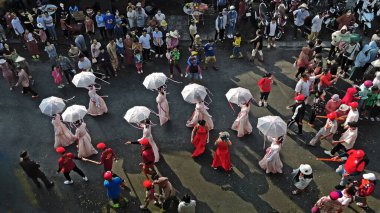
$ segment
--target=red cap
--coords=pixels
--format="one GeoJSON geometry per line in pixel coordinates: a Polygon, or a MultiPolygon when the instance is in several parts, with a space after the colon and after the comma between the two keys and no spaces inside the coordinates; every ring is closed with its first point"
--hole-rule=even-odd
{"type": "Polygon", "coordinates": [[[298,94],[300,95],[297,95],[294,99],[298,101],[304,101],[305,100],[305,96],[302,94],[298,94]]]}
{"type": "Polygon", "coordinates": [[[335,191],[331,191],[333,192],[330,192],[329,196],[332,200],[336,200],[341,197],[339,192],[335,191]]]}
{"type": "Polygon", "coordinates": [[[112,172],[110,171],[108,171],[104,173],[104,179],[107,180],[112,180],[112,172]]]}
{"type": "Polygon", "coordinates": [[[152,182],[149,180],[145,180],[143,183],[144,188],[150,188],[152,186],[152,182]]]}
{"type": "Polygon", "coordinates": [[[149,139],[148,138],[144,138],[140,140],[139,143],[144,146],[147,146],[149,143],[149,139]]]}
{"type": "Polygon", "coordinates": [[[353,154],[352,152],[353,157],[360,158],[364,157],[365,153],[363,150],[356,150],[353,154]]]}
{"type": "Polygon", "coordinates": [[[99,142],[101,143],[98,143],[96,147],[99,149],[105,149],[106,147],[106,146],[104,142],[99,142]]]}
{"type": "Polygon", "coordinates": [[[334,110],[334,112],[332,112],[328,114],[327,115],[326,117],[331,120],[332,120],[337,118],[337,114],[334,110]]]}
{"type": "Polygon", "coordinates": [[[352,102],[348,105],[353,108],[358,108],[359,104],[356,102],[352,102]]]}
{"type": "Polygon", "coordinates": [[[56,148],[56,152],[60,154],[63,154],[65,152],[65,148],[61,147],[57,147],[59,148],[56,148]]]}

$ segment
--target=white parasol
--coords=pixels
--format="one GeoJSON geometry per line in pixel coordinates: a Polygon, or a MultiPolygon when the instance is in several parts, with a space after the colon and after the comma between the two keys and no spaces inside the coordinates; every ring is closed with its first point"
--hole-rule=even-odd
{"type": "Polygon", "coordinates": [[[265,116],[258,119],[257,127],[259,130],[264,136],[264,149],[265,147],[265,140],[266,136],[272,137],[273,138],[277,138],[281,136],[286,135],[287,131],[287,124],[278,116],[265,116]]]}
{"type": "Polygon", "coordinates": [[[65,110],[62,115],[63,121],[68,122],[75,122],[79,120],[82,120],[87,113],[87,110],[85,106],[79,105],[72,105],[65,110]]]}
{"type": "Polygon", "coordinates": [[[164,86],[165,85],[168,78],[167,77],[164,73],[160,73],[157,72],[153,73],[152,73],[145,77],[143,84],[147,89],[152,90],[156,90],[160,87],[164,86]]]}
{"type": "Polygon", "coordinates": [[[238,105],[247,103],[253,98],[251,92],[247,89],[240,87],[236,87],[238,88],[233,88],[228,91],[225,95],[227,99],[230,103],[233,103],[238,105]]]}
{"type": "Polygon", "coordinates": [[[52,116],[55,114],[61,113],[64,109],[66,106],[63,99],[53,96],[51,96],[51,97],[43,99],[40,104],[39,107],[42,113],[46,115],[52,116]]]}
{"type": "Polygon", "coordinates": [[[148,119],[151,112],[152,111],[148,108],[144,106],[135,106],[133,107],[127,111],[124,117],[125,120],[129,123],[136,123],[136,124],[140,123],[145,120],[148,119]]]}
{"type": "Polygon", "coordinates": [[[91,85],[95,84],[95,81],[96,77],[93,73],[89,72],[82,72],[77,74],[73,77],[72,82],[76,87],[85,88],[86,88],[91,85]]]}
{"type": "Polygon", "coordinates": [[[195,83],[185,86],[181,93],[184,100],[189,103],[195,104],[201,101],[205,101],[204,100],[208,93],[205,87],[195,83]]]}

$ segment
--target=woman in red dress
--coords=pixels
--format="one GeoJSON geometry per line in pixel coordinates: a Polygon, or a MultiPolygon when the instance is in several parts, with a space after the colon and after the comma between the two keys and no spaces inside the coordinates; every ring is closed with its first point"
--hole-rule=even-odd
{"type": "Polygon", "coordinates": [[[221,132],[219,133],[219,137],[215,142],[215,144],[217,147],[214,157],[213,161],[212,166],[214,169],[217,169],[217,167],[221,167],[226,171],[230,171],[231,169],[230,157],[229,150],[229,146],[233,145],[232,144],[229,138],[229,136],[230,136],[228,132],[221,132]]]}
{"type": "Polygon", "coordinates": [[[206,121],[204,120],[199,120],[197,125],[194,127],[192,132],[191,139],[192,142],[195,147],[195,149],[192,155],[193,158],[198,156],[202,154],[205,150],[206,144],[207,143],[209,142],[209,132],[206,126],[205,127],[206,121]]]}
{"type": "Polygon", "coordinates": [[[129,34],[127,34],[125,39],[124,40],[125,56],[127,65],[130,65],[134,63],[134,59],[132,47],[133,41],[129,34]]]}

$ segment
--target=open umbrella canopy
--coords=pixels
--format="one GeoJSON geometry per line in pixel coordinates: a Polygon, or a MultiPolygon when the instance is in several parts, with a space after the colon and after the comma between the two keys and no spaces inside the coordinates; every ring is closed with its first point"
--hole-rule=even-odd
{"type": "Polygon", "coordinates": [[[186,86],[184,88],[181,93],[184,100],[189,103],[195,104],[199,102],[204,100],[207,95],[207,91],[205,87],[198,84],[193,83],[186,86]]]}
{"type": "Polygon", "coordinates": [[[151,112],[147,107],[143,106],[135,106],[133,107],[127,111],[124,117],[125,120],[129,123],[136,123],[136,124],[141,122],[149,118],[149,116],[151,112]]]}
{"type": "Polygon", "coordinates": [[[154,72],[156,73],[152,73],[145,77],[143,84],[147,89],[152,90],[156,90],[160,87],[164,86],[165,85],[167,80],[167,76],[163,73],[162,73],[154,72]]]}
{"type": "Polygon", "coordinates": [[[72,105],[65,110],[62,115],[63,121],[68,122],[75,122],[84,118],[84,117],[87,113],[87,110],[85,106],[79,105],[72,105]]]}
{"type": "Polygon", "coordinates": [[[257,127],[260,131],[262,133],[266,136],[277,138],[286,134],[287,130],[287,124],[278,116],[263,116],[265,117],[260,117],[258,120],[257,127]]]}
{"type": "Polygon", "coordinates": [[[72,82],[76,87],[85,88],[86,88],[91,85],[95,84],[95,81],[96,77],[93,73],[89,72],[82,72],[77,74],[73,77],[72,82]]]}
{"type": "Polygon", "coordinates": [[[233,88],[231,89],[226,93],[226,97],[229,102],[236,104],[244,104],[248,102],[253,98],[251,92],[247,89],[240,87],[236,87],[238,88],[233,88]]]}
{"type": "Polygon", "coordinates": [[[62,112],[66,106],[63,99],[53,96],[51,96],[51,97],[43,99],[40,104],[39,107],[42,113],[46,115],[53,116],[51,115],[57,114],[62,112]]]}

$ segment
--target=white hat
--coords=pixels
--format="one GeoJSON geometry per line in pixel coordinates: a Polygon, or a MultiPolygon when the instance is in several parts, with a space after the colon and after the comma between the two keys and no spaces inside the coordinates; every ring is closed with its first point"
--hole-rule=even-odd
{"type": "Polygon", "coordinates": [[[341,104],[339,107],[339,110],[344,112],[350,109],[350,107],[349,106],[345,104],[341,104]]]}
{"type": "Polygon", "coordinates": [[[231,7],[228,9],[233,10],[235,9],[235,6],[229,6],[231,7]]]}
{"type": "Polygon", "coordinates": [[[170,31],[170,36],[174,38],[178,38],[179,36],[179,34],[177,30],[173,31],[170,31]]]}
{"type": "Polygon", "coordinates": [[[308,175],[312,174],[312,169],[310,165],[306,164],[301,164],[299,168],[302,174],[303,173],[304,175],[308,175]]]}
{"type": "Polygon", "coordinates": [[[0,64],[4,64],[6,61],[5,59],[0,59],[0,64]]]}
{"type": "Polygon", "coordinates": [[[346,25],[345,25],[340,29],[343,30],[347,30],[348,29],[346,25]]]}
{"type": "Polygon", "coordinates": [[[140,2],[139,1],[136,5],[137,7],[141,7],[142,6],[140,2]]]}
{"type": "Polygon", "coordinates": [[[378,68],[376,67],[380,67],[380,59],[378,59],[372,62],[371,63],[372,66],[378,68]]]}
{"type": "Polygon", "coordinates": [[[64,6],[64,4],[63,3],[58,4],[61,5],[59,6],[63,8],[64,6]]]}
{"type": "Polygon", "coordinates": [[[376,178],[375,174],[371,173],[366,173],[368,174],[363,174],[363,178],[367,180],[374,181],[376,180],[376,178]]]}
{"type": "Polygon", "coordinates": [[[195,38],[200,38],[200,36],[201,35],[197,34],[196,33],[195,38]]]}
{"type": "Polygon", "coordinates": [[[42,23],[37,23],[37,27],[40,28],[44,28],[44,25],[43,27],[42,23]]]}
{"type": "Polygon", "coordinates": [[[26,59],[20,56],[18,56],[15,61],[16,62],[20,62],[25,60],[26,59]]]}
{"type": "Polygon", "coordinates": [[[301,4],[298,8],[303,8],[308,9],[308,7],[306,3],[301,4]]]}

